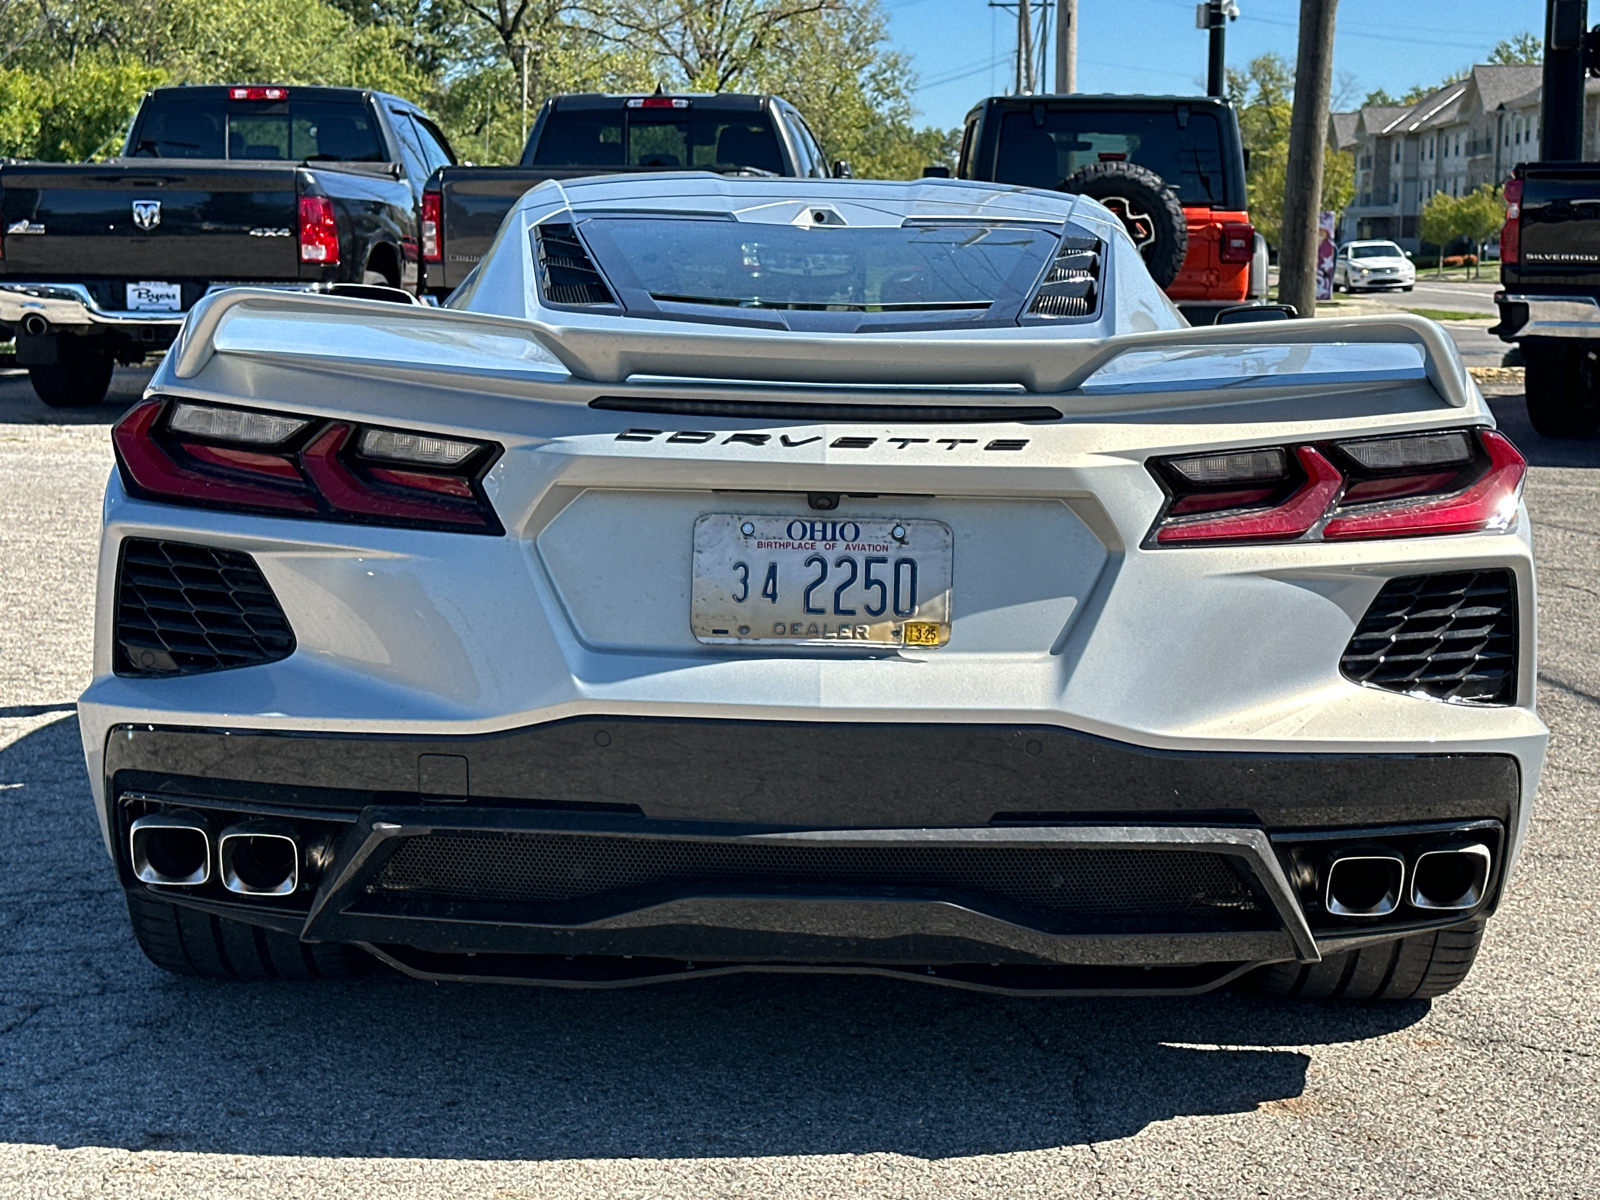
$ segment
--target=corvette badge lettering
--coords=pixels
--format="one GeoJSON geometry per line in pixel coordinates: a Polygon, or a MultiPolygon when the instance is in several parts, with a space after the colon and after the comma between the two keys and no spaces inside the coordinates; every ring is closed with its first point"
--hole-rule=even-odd
{"type": "MultiPolygon", "coordinates": [[[[914,445],[936,445],[947,452],[966,447],[977,447],[979,443],[976,438],[950,438],[900,437],[840,436],[828,443],[829,449],[862,450],[870,449],[882,441],[900,452],[914,445]]],[[[646,428],[629,428],[615,435],[614,440],[624,442],[648,442],[663,440],[670,443],[700,445],[708,444],[718,439],[717,431],[668,431],[646,428]]],[[[774,436],[768,433],[741,433],[729,433],[717,444],[768,447],[774,436]]],[[[980,446],[983,451],[1021,451],[1029,444],[1030,439],[994,439],[980,446]]],[[[821,434],[798,439],[782,433],[777,440],[783,448],[797,448],[821,441],[821,434]]]]}

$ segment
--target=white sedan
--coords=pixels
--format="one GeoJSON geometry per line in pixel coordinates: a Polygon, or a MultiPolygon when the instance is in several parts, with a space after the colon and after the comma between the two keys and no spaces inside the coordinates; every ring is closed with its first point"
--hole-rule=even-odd
{"type": "Polygon", "coordinates": [[[79,706],[102,832],[146,955],[167,970],[220,978],[333,976],[378,963],[416,977],[611,987],[745,971],[867,971],[960,987],[1044,993],[1191,993],[1241,982],[1280,996],[1406,999],[1440,994],[1464,978],[1527,830],[1547,737],[1535,710],[1534,578],[1518,451],[1505,439],[1441,327],[1417,317],[1269,321],[1255,308],[1191,329],[1155,284],[1119,221],[1093,199],[976,183],[749,179],[679,172],[544,183],[519,200],[482,263],[443,309],[242,288],[204,299],[114,439],[118,462],[105,497],[93,680],[79,706]]]}
{"type": "Polygon", "coordinates": [[[1417,271],[1408,253],[1391,241],[1360,241],[1346,244],[1338,248],[1334,269],[1334,289],[1353,293],[1360,290],[1413,290],[1417,271]]]}

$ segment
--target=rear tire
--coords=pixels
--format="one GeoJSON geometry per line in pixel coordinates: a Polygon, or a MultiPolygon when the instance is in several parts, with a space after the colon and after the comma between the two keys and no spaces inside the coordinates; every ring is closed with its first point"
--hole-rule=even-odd
{"type": "Polygon", "coordinates": [[[1483,935],[1484,923],[1480,922],[1407,937],[1330,956],[1314,966],[1287,962],[1266,967],[1255,974],[1256,989],[1266,997],[1305,1000],[1413,1000],[1437,997],[1459,986],[1471,969],[1483,935]]]}
{"type": "Polygon", "coordinates": [[[1554,439],[1592,437],[1600,428],[1600,345],[1580,340],[1554,339],[1531,339],[1522,344],[1525,367],[1525,400],[1530,423],[1541,436],[1554,439]]]}
{"type": "Polygon", "coordinates": [[[1188,250],[1188,233],[1184,210],[1174,190],[1157,173],[1129,161],[1110,161],[1086,165],[1058,185],[1059,191],[1089,196],[1106,204],[1116,213],[1139,248],[1154,281],[1164,289],[1175,280],[1183,265],[1188,250]]]}
{"type": "Polygon", "coordinates": [[[363,973],[373,964],[370,957],[356,948],[341,945],[304,943],[291,935],[175,905],[141,892],[128,892],[127,903],[135,937],[146,956],[155,965],[173,974],[212,979],[286,980],[347,979],[363,973]]]}
{"type": "Polygon", "coordinates": [[[103,400],[109,388],[115,364],[110,353],[91,351],[68,357],[56,365],[28,367],[30,381],[36,394],[43,403],[53,408],[76,408],[97,405],[103,400]]]}

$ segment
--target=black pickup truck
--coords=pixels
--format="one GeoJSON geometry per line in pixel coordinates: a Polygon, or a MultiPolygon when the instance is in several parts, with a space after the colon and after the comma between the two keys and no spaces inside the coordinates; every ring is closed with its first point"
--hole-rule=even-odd
{"type": "Polygon", "coordinates": [[[442,134],[413,104],[392,95],[352,88],[245,85],[170,87],[147,93],[134,120],[121,157],[95,164],[15,163],[0,168],[0,322],[15,336],[17,363],[27,368],[42,401],[57,407],[94,404],[104,397],[115,362],[132,363],[171,344],[188,309],[212,288],[242,284],[324,289],[344,284],[414,288],[417,280],[417,211],[427,175],[454,159],[442,134]]]}
{"type": "Polygon", "coordinates": [[[803,118],[791,104],[775,96],[723,94],[666,95],[658,91],[655,95],[577,94],[554,96],[542,106],[518,165],[506,167],[445,166],[429,180],[422,198],[421,237],[425,292],[442,299],[461,284],[486,252],[515,201],[540,182],[604,174],[691,170],[786,177],[848,175],[847,163],[829,164],[803,118]]]}
{"type": "Polygon", "coordinates": [[[1530,423],[1543,437],[1590,437],[1600,430],[1600,197],[1600,162],[1554,162],[1518,164],[1503,190],[1508,212],[1501,236],[1501,290],[1494,295],[1502,319],[1490,332],[1519,345],[1525,365],[1525,396],[1530,423]]]}

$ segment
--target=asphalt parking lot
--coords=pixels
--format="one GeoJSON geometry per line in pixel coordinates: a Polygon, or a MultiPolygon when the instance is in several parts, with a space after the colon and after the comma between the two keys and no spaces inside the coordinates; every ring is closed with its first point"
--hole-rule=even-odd
{"type": "Polygon", "coordinates": [[[107,428],[144,380],[126,370],[105,406],[75,415],[43,410],[22,378],[0,378],[0,1196],[686,1197],[1407,1196],[1591,1196],[1600,1180],[1600,768],[1600,442],[1554,445],[1534,436],[1514,394],[1496,400],[1503,427],[1534,464],[1527,491],[1540,572],[1541,710],[1554,735],[1531,839],[1468,983],[1439,1001],[1371,1006],[1278,1005],[1231,993],[1188,1000],[1023,1001],[868,978],[744,977],[601,994],[426,984],[380,975],[351,984],[213,984],[166,977],[140,956],[94,825],[72,705],[89,676],[92,588],[100,490],[111,465],[107,428]]]}

